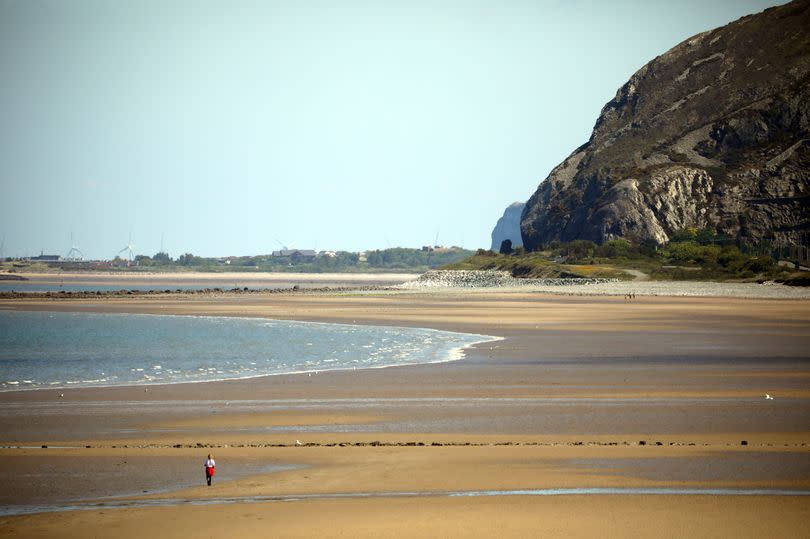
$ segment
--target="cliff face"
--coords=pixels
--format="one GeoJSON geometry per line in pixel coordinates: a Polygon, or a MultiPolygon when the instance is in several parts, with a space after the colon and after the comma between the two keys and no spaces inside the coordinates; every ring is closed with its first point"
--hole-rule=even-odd
{"type": "Polygon", "coordinates": [[[615,237],[666,242],[673,231],[687,227],[712,228],[720,234],[755,242],[765,239],[793,243],[810,230],[810,16],[810,0],[797,0],[690,38],[641,68],[603,108],[589,140],[555,168],[528,201],[520,219],[524,245],[531,250],[553,240],[588,239],[599,243],[615,237]]]}
{"type": "Polygon", "coordinates": [[[521,217],[525,204],[521,202],[515,202],[506,208],[502,217],[497,221],[496,225],[491,234],[492,243],[491,244],[491,249],[497,252],[500,248],[501,242],[509,238],[512,242],[512,247],[515,248],[522,246],[522,242],[520,226],[521,217]]]}

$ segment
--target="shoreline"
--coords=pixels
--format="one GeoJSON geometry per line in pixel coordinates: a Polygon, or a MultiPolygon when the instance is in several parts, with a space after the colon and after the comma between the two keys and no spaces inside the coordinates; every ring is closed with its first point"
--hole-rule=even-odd
{"type": "MultiPolygon", "coordinates": [[[[257,296],[243,299],[237,296],[190,298],[184,295],[166,295],[160,298],[140,297],[117,298],[99,302],[85,298],[67,300],[31,298],[0,301],[0,310],[62,312],[159,316],[185,316],[210,318],[265,319],[286,322],[408,328],[459,333],[487,338],[464,347],[465,357],[455,360],[385,366],[384,369],[415,368],[422,366],[461,362],[486,355],[478,347],[489,342],[512,345],[513,341],[525,338],[524,334],[532,329],[548,329],[534,324],[504,325],[498,327],[489,320],[483,322],[473,319],[464,321],[446,320],[431,316],[431,311],[449,301],[465,307],[467,303],[486,304],[495,301],[513,301],[519,305],[534,297],[528,306],[547,301],[556,306],[576,302],[571,306],[578,310],[580,302],[597,307],[616,307],[630,312],[640,307],[650,307],[657,312],[664,306],[678,304],[696,307],[720,305],[719,312],[725,314],[743,306],[768,308],[801,312],[803,320],[810,324],[810,303],[800,299],[787,300],[762,298],[684,297],[647,297],[638,299],[644,303],[620,301],[612,296],[569,296],[543,293],[535,294],[525,291],[479,290],[477,295],[468,296],[458,289],[448,293],[432,290],[427,292],[389,294],[384,292],[356,295],[328,294],[324,293],[257,296]],[[426,312],[415,319],[410,316],[381,316],[396,305],[414,303],[426,312]],[[370,308],[378,299],[384,306],[375,311],[370,308]],[[324,310],[314,315],[310,303],[324,310]],[[289,307],[304,306],[303,310],[294,310],[289,307]],[[361,303],[350,311],[345,307],[361,303]]],[[[199,381],[184,381],[173,383],[88,386],[68,386],[57,388],[14,388],[0,391],[0,396],[14,393],[45,392],[58,389],[81,390],[125,388],[196,386],[200,384],[230,384],[270,378],[301,375],[318,371],[323,374],[379,370],[384,367],[370,367],[359,369],[318,369],[235,378],[199,381]]],[[[627,332],[627,327],[606,322],[606,327],[587,326],[587,316],[579,324],[563,329],[563,333],[594,332],[600,337],[607,331],[627,332]]],[[[644,355],[655,350],[612,352],[608,350],[590,350],[586,357],[614,357],[644,355]]],[[[805,357],[805,348],[796,346],[793,357],[805,357]]],[[[757,355],[739,346],[739,357],[757,355]]],[[[579,357],[580,351],[563,353],[562,358],[579,357]]],[[[794,321],[794,328],[804,328],[802,322],[794,321]]],[[[564,324],[571,325],[572,319],[567,316],[564,324]]]]}
{"type": "MultiPolygon", "coordinates": [[[[241,380],[250,380],[276,376],[295,376],[295,375],[353,371],[369,369],[386,369],[394,367],[406,367],[447,363],[463,360],[467,351],[478,345],[504,340],[504,337],[459,331],[414,326],[408,327],[391,325],[353,324],[342,322],[326,322],[314,320],[291,320],[261,317],[266,320],[277,322],[293,324],[352,327],[388,328],[423,331],[440,334],[450,334],[479,339],[460,346],[454,346],[446,350],[442,359],[378,365],[334,367],[322,367],[282,372],[276,372],[200,380],[186,380],[153,382],[146,380],[125,383],[101,384],[77,382],[73,383],[67,382],[62,385],[53,385],[33,387],[26,387],[23,381],[5,382],[16,387],[0,388],[0,394],[14,392],[37,391],[72,390],[80,389],[129,388],[135,387],[144,388],[190,384],[201,384],[223,382],[237,382],[241,380]]],[[[110,316],[176,317],[181,316],[192,318],[215,318],[239,320],[255,320],[257,317],[217,316],[187,313],[169,314],[153,312],[130,313],[116,312],[114,313],[88,313],[110,316]]],[[[7,309],[12,312],[25,312],[17,309],[7,309]]],[[[34,312],[65,312],[44,310],[34,312]]]]}
{"type": "MultiPolygon", "coordinates": [[[[268,377],[353,371],[371,369],[383,369],[447,363],[464,360],[466,351],[478,345],[504,340],[504,337],[474,333],[446,330],[427,327],[410,327],[387,325],[353,324],[342,322],[327,322],[307,320],[290,320],[260,317],[271,321],[297,324],[316,325],[410,329],[441,333],[449,333],[471,337],[480,337],[480,339],[465,345],[453,347],[447,350],[445,359],[355,367],[317,368],[222,378],[215,378],[203,380],[192,380],[153,382],[148,381],[116,384],[85,384],[80,382],[66,385],[50,385],[46,387],[26,387],[0,388],[0,393],[81,389],[132,388],[146,388],[178,385],[183,384],[201,384],[259,379],[268,377]]],[[[216,318],[246,320],[254,320],[256,317],[217,316],[194,314],[145,313],[92,313],[108,316],[174,317],[181,316],[196,318],[216,318]]]]}
{"type": "Polygon", "coordinates": [[[565,297],[575,296],[636,297],[719,297],[757,299],[810,299],[810,287],[796,287],[775,283],[691,281],[623,281],[589,284],[543,285],[530,283],[514,287],[471,288],[459,287],[413,286],[413,282],[419,277],[419,273],[245,273],[235,272],[213,273],[198,272],[180,273],[36,273],[18,274],[27,277],[29,281],[9,281],[5,286],[13,286],[15,282],[24,290],[0,291],[0,299],[97,299],[118,298],[129,294],[138,296],[205,295],[226,297],[245,294],[326,294],[369,293],[443,295],[474,295],[491,293],[544,294],[565,297]],[[87,290],[57,290],[30,292],[24,289],[38,285],[51,287],[59,285],[83,287],[87,290]],[[121,289],[96,291],[91,286],[117,287],[121,289]],[[185,290],[169,290],[174,286],[183,286],[185,290]],[[137,286],[150,287],[139,291],[137,286]]]}

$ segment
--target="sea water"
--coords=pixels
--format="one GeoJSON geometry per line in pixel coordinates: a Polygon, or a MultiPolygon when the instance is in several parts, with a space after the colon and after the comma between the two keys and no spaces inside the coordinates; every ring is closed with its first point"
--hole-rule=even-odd
{"type": "Polygon", "coordinates": [[[0,390],[20,389],[197,382],[316,371],[371,368],[448,361],[462,357],[462,349],[475,343],[495,339],[492,337],[428,329],[280,321],[256,318],[122,314],[0,311],[0,390]]]}
{"type": "MultiPolygon", "coordinates": [[[[87,283],[57,283],[32,280],[30,281],[0,281],[0,292],[36,293],[57,292],[109,292],[130,291],[155,292],[195,291],[218,288],[222,290],[245,287],[234,283],[212,282],[189,284],[175,283],[163,283],[151,284],[118,282],[111,284],[87,283]]],[[[250,286],[247,290],[262,290],[288,288],[294,286],[290,284],[285,286],[250,286]]]]}

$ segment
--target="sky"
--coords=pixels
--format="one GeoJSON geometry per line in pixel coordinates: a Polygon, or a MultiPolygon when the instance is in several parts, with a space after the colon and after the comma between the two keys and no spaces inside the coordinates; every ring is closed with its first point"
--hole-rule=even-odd
{"type": "Polygon", "coordinates": [[[256,255],[285,247],[353,251],[434,244],[489,248],[491,230],[509,203],[527,200],[550,171],[588,138],[601,108],[639,67],[689,37],[782,2],[747,0],[612,1],[558,0],[328,0],[322,1],[0,0],[0,245],[5,256],[66,255],[73,243],[89,258],[110,259],[131,241],[136,253],[152,255],[162,248],[174,257],[189,252],[199,256],[256,255]]]}

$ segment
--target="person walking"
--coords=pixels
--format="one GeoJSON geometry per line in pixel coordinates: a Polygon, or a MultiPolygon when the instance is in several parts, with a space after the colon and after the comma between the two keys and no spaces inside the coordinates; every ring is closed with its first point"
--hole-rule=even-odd
{"type": "Polygon", "coordinates": [[[204,465],[205,469],[206,478],[208,486],[211,486],[212,479],[214,475],[215,469],[215,462],[210,453],[206,460],[204,465]]]}

